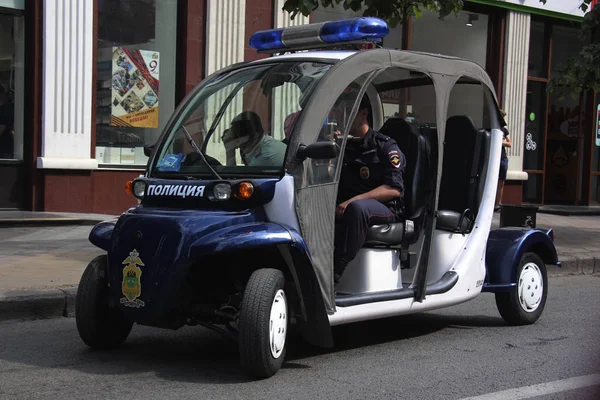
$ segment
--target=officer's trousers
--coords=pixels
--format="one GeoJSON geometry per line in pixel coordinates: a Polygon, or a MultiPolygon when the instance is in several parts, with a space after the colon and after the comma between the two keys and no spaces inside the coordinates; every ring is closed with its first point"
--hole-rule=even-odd
{"type": "Polygon", "coordinates": [[[359,200],[351,202],[347,207],[342,217],[336,221],[335,234],[334,269],[335,276],[337,281],[342,274],[348,263],[355,258],[365,241],[367,228],[374,225],[387,223],[391,223],[397,221],[397,216],[386,206],[377,200],[370,199],[366,200],[359,200]]]}

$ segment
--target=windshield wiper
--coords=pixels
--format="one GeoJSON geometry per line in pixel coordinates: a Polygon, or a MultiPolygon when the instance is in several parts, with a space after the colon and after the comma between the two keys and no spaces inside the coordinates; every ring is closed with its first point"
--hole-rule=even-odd
{"type": "Polygon", "coordinates": [[[184,133],[188,141],[193,148],[200,157],[205,165],[209,168],[212,173],[217,179],[222,180],[222,179],[219,175],[210,165],[206,159],[204,155],[195,142],[192,137],[189,133],[187,129],[183,124],[182,126],[184,133]]]}

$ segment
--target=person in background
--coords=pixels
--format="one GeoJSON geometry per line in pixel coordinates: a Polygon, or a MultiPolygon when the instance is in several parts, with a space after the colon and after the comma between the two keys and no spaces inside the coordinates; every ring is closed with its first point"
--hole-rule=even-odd
{"type": "Polygon", "coordinates": [[[500,203],[502,198],[504,185],[507,176],[508,164],[508,160],[505,148],[508,147],[508,148],[512,147],[512,142],[510,137],[510,133],[507,127],[506,120],[506,112],[501,109],[500,112],[503,118],[503,127],[502,125],[503,136],[501,158],[500,166],[498,183],[494,210],[497,211],[500,209],[500,203]]]}
{"type": "Polygon", "coordinates": [[[284,139],[281,141],[285,144],[288,145],[292,133],[294,129],[299,116],[300,116],[301,110],[296,112],[295,112],[287,116],[284,122],[284,139]]]}

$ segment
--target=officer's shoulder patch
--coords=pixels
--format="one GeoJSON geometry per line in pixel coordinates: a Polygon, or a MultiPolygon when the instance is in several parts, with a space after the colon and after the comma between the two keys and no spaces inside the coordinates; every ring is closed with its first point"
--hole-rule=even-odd
{"type": "Polygon", "coordinates": [[[388,158],[390,162],[395,168],[399,168],[400,164],[400,159],[399,152],[395,150],[393,150],[388,153],[388,158]]]}

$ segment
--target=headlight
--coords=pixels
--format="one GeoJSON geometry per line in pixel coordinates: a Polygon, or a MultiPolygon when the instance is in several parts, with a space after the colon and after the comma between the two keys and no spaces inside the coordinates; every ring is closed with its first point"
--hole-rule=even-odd
{"type": "Polygon", "coordinates": [[[144,197],[146,188],[147,186],[145,181],[141,180],[135,180],[132,185],[132,192],[135,197],[141,199],[144,197]]]}
{"type": "Polygon", "coordinates": [[[213,188],[213,195],[215,200],[218,200],[223,201],[228,200],[231,196],[231,185],[227,183],[218,183],[220,184],[216,184],[213,188]]]}

